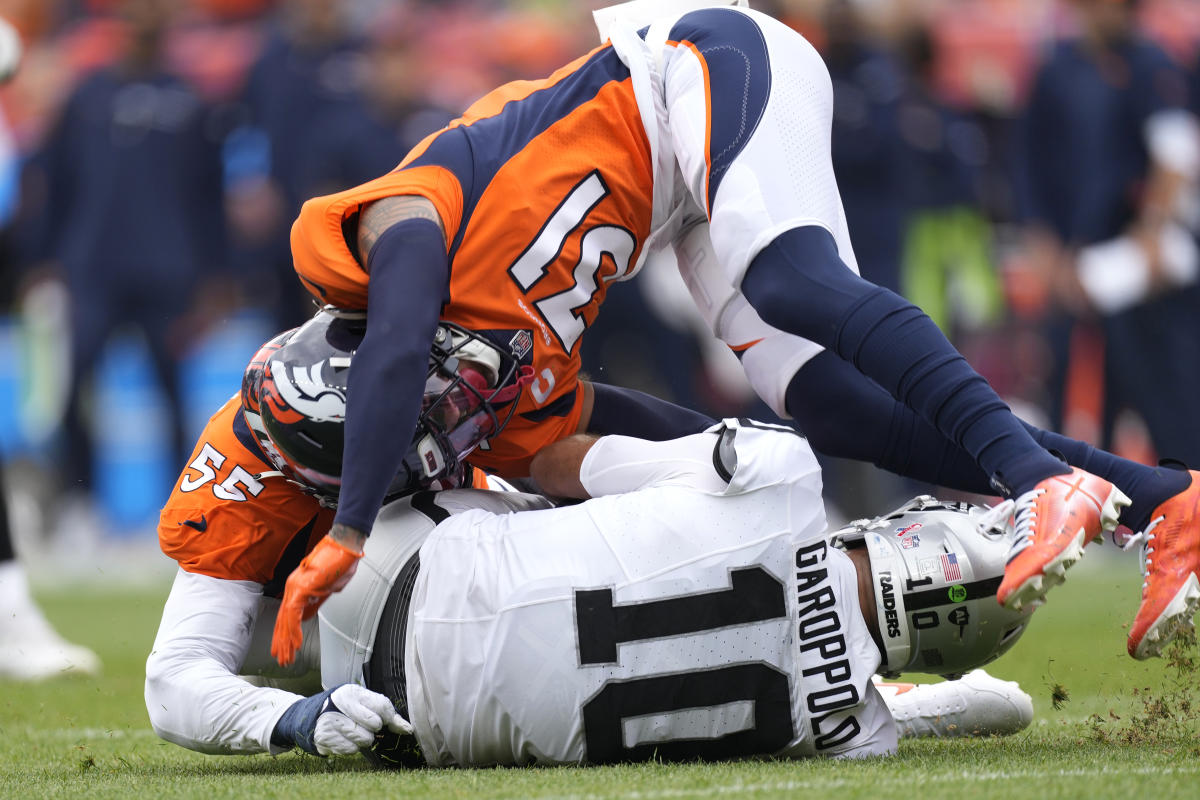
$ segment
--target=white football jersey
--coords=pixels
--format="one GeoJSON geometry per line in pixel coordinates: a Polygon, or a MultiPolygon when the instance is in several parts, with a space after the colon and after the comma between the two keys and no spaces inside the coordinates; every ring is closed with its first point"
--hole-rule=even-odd
{"type": "Polygon", "coordinates": [[[805,440],[788,430],[727,421],[736,430],[730,447],[718,448],[719,430],[660,444],[607,436],[589,451],[580,477],[590,493],[609,493],[575,506],[499,516],[486,510],[464,511],[439,524],[420,548],[420,572],[413,591],[405,651],[409,712],[422,752],[431,764],[599,763],[650,758],[885,754],[894,751],[897,739],[891,716],[870,680],[880,660],[858,607],[855,569],[845,554],[827,547],[819,468],[805,440]]]}

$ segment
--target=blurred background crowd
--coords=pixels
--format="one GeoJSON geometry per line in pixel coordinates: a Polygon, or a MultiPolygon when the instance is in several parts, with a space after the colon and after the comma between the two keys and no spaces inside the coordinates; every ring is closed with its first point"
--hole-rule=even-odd
{"type": "MultiPolygon", "coordinates": [[[[26,51],[18,75],[0,91],[0,445],[13,524],[26,547],[82,557],[111,541],[152,541],[157,512],[207,416],[238,387],[243,365],[270,333],[303,322],[313,309],[291,270],[287,232],[304,199],[361,183],[390,170],[413,144],[451,119],[482,93],[510,79],[539,78],[599,43],[589,12],[605,3],[562,0],[0,0],[0,14],[18,27],[26,51]]],[[[1144,461],[1170,456],[1200,466],[1200,427],[1187,412],[1200,394],[1200,256],[1200,142],[1193,116],[1200,111],[1200,1],[1186,0],[752,0],[807,35],[827,60],[835,90],[834,165],[862,273],[921,305],[1023,417],[1144,461]]],[[[747,390],[735,359],[702,332],[671,264],[654,263],[635,281],[617,286],[583,345],[584,364],[595,379],[642,389],[711,414],[771,417],[747,390]]],[[[828,462],[828,500],[847,517],[875,513],[921,489],[866,466],[828,462]]]]}

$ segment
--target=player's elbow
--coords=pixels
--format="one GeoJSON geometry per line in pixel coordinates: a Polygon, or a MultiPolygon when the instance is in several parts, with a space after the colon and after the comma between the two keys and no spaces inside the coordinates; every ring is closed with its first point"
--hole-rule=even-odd
{"type": "Polygon", "coordinates": [[[555,442],[545,447],[536,454],[530,465],[530,476],[548,496],[565,498],[586,499],[590,496],[580,480],[580,471],[583,459],[592,446],[598,441],[598,437],[584,434],[580,434],[555,442]]]}
{"type": "Polygon", "coordinates": [[[163,656],[161,651],[152,650],[146,661],[145,697],[146,711],[150,718],[150,726],[160,739],[168,739],[167,732],[168,718],[170,714],[170,700],[172,684],[168,659],[163,656]]]}
{"type": "Polygon", "coordinates": [[[189,689],[188,682],[181,677],[179,671],[171,665],[170,660],[152,652],[147,662],[144,698],[151,728],[160,739],[194,751],[218,753],[224,751],[190,729],[195,709],[196,697],[189,689]]]}

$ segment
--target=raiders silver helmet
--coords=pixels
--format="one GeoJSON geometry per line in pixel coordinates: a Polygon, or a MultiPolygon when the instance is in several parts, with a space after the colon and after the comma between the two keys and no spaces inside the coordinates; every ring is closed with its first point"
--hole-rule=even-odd
{"type": "Polygon", "coordinates": [[[1034,607],[1016,611],[1004,608],[995,600],[1009,550],[1006,507],[989,508],[965,503],[940,501],[930,496],[919,496],[893,512],[873,519],[854,521],[831,535],[831,543],[843,549],[868,548],[884,661],[879,670],[889,676],[910,671],[955,677],[995,660],[1013,645],[1027,626],[1034,607]]]}

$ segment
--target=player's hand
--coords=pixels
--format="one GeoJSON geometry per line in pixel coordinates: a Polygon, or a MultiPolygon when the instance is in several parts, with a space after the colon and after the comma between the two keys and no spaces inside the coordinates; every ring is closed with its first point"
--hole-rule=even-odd
{"type": "Polygon", "coordinates": [[[272,735],[272,741],[279,746],[295,745],[309,753],[317,755],[346,755],[355,753],[372,745],[377,734],[385,727],[397,734],[412,733],[412,726],[399,715],[388,698],[357,685],[343,684],[333,689],[298,701],[286,710],[277,723],[272,735]]]}
{"type": "Polygon", "coordinates": [[[306,556],[288,578],[274,629],[271,651],[274,658],[283,666],[291,665],[303,639],[301,623],[315,615],[320,606],[331,594],[344,588],[354,573],[362,554],[361,547],[357,552],[328,535],[319,541],[315,548],[306,556]]]}
{"type": "Polygon", "coordinates": [[[328,707],[317,717],[313,735],[313,743],[319,755],[346,755],[355,753],[373,744],[377,733],[385,726],[395,733],[412,733],[412,727],[395,709],[391,701],[387,697],[353,684],[346,684],[336,688],[330,696],[328,707]]]}

